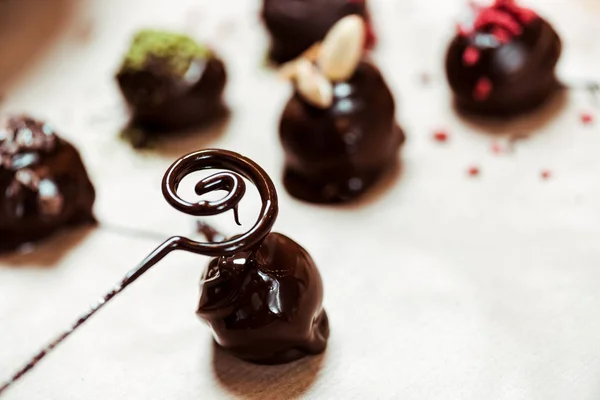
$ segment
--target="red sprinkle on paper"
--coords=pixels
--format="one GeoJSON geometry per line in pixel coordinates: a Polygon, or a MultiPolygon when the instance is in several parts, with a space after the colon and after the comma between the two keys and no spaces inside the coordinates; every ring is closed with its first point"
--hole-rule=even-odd
{"type": "Polygon", "coordinates": [[[594,122],[594,118],[592,114],[585,112],[583,113],[582,113],[580,118],[581,118],[582,123],[588,125],[593,123],[594,122]]]}
{"type": "Polygon", "coordinates": [[[497,155],[502,153],[504,152],[504,148],[499,143],[495,142],[493,142],[491,148],[492,152],[497,155]]]}
{"type": "Polygon", "coordinates": [[[480,52],[474,47],[471,46],[466,48],[465,52],[463,54],[463,61],[465,65],[470,66],[476,65],[480,58],[480,52]]]}
{"type": "Polygon", "coordinates": [[[438,131],[436,131],[433,136],[433,137],[435,141],[443,143],[448,141],[449,137],[448,133],[442,130],[438,131]]]}
{"type": "Polygon", "coordinates": [[[474,89],[473,95],[476,100],[481,101],[486,100],[490,95],[492,91],[492,82],[487,78],[483,77],[478,80],[474,89]]]}
{"type": "Polygon", "coordinates": [[[544,180],[548,180],[552,175],[551,171],[547,170],[543,170],[541,173],[541,178],[544,180]]]}
{"type": "Polygon", "coordinates": [[[468,171],[469,176],[474,177],[479,176],[480,174],[480,170],[478,167],[474,166],[473,166],[469,168],[468,171]]]}

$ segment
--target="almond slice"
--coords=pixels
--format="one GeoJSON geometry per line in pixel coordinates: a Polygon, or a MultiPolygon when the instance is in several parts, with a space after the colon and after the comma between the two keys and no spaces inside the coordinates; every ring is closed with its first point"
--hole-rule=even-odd
{"type": "Polygon", "coordinates": [[[295,79],[298,65],[301,60],[308,60],[312,62],[316,61],[320,51],[321,46],[320,42],[316,43],[308,49],[297,58],[281,65],[277,74],[282,78],[287,80],[291,80],[295,79]]]}
{"type": "Polygon", "coordinates": [[[329,108],[333,102],[333,87],[330,81],[309,61],[305,59],[301,59],[298,63],[296,73],[296,86],[299,93],[306,101],[319,108],[329,108]]]}
{"type": "Polygon", "coordinates": [[[364,20],[359,15],[350,15],[337,22],[331,29],[326,36],[322,44],[317,60],[318,65],[328,79],[332,81],[345,81],[352,77],[363,55],[366,35],[366,28],[364,20]]]}

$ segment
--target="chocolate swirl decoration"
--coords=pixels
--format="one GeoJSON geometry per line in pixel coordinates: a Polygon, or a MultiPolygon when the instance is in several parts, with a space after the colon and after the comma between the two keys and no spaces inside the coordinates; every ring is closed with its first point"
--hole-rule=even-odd
{"type": "Polygon", "coordinates": [[[262,205],[258,220],[249,231],[232,239],[217,243],[202,243],[180,236],[171,237],[158,247],[135,268],[130,271],[124,278],[86,313],[81,316],[72,326],[47,345],[5,383],[0,386],[0,395],[32,369],[57,346],[65,340],[98,311],[117,295],[174,250],[181,250],[208,256],[230,256],[242,251],[251,250],[259,246],[273,228],[278,212],[278,201],[274,184],[263,169],[251,160],[233,152],[214,149],[196,151],[179,159],[167,170],[162,183],[162,191],[167,202],[179,211],[195,216],[208,216],[217,215],[230,210],[235,210],[237,223],[237,208],[246,191],[244,177],[256,186],[261,197],[262,205]],[[226,195],[219,200],[211,201],[202,200],[195,203],[188,202],[178,195],[179,184],[190,173],[210,169],[218,169],[234,171],[218,172],[203,179],[195,185],[195,191],[199,196],[215,191],[227,191],[226,195]]]}

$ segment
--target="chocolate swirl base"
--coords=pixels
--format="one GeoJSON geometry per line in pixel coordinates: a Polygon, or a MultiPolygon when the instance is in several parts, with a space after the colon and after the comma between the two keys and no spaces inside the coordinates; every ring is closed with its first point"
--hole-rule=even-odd
{"type": "Polygon", "coordinates": [[[326,313],[322,308],[323,286],[319,272],[310,255],[298,244],[286,236],[271,232],[255,250],[212,260],[204,276],[197,314],[211,326],[215,340],[219,345],[239,358],[255,363],[268,364],[278,364],[293,361],[308,355],[324,352],[329,335],[329,325],[326,313]]]}

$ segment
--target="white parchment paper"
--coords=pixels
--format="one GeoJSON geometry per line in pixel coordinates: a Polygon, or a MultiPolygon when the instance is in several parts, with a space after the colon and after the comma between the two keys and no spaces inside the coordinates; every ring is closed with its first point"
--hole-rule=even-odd
{"type": "MultiPolygon", "coordinates": [[[[291,236],[310,252],[322,271],[332,332],[327,352],[321,356],[278,367],[258,367],[239,361],[213,347],[209,330],[194,316],[200,274],[208,259],[187,255],[172,255],[103,310],[5,396],[7,400],[204,399],[231,398],[276,399],[504,399],[509,400],[600,399],[600,107],[585,90],[572,89],[546,109],[526,119],[493,125],[463,120],[452,109],[443,73],[443,56],[458,17],[468,8],[462,0],[371,0],[380,43],[374,55],[396,97],[399,120],[408,134],[401,172],[356,206],[316,207],[291,199],[281,186],[282,154],[277,135],[277,122],[291,88],[263,64],[268,40],[258,18],[259,0],[24,0],[0,6],[0,84],[5,94],[3,111],[24,111],[47,120],[79,148],[99,194],[95,210],[102,228],[77,230],[48,241],[32,254],[0,258],[0,380],[8,376],[47,341],[63,329],[168,235],[194,233],[194,220],[169,208],[160,192],[160,180],[167,166],[179,155],[204,147],[220,147],[238,151],[256,160],[273,176],[282,202],[276,230],[291,236]],[[133,32],[146,26],[182,30],[210,43],[226,61],[230,77],[226,93],[231,119],[203,134],[170,141],[158,150],[136,151],[117,137],[127,118],[113,76],[133,32]],[[430,137],[438,128],[449,132],[450,142],[441,145],[430,137]],[[119,228],[136,228],[156,235],[125,237],[119,228]],[[583,125],[579,119],[583,112],[596,116],[597,124],[583,125]],[[530,133],[510,149],[509,136],[530,133]],[[471,179],[466,171],[476,165],[481,176],[471,179]],[[550,180],[540,178],[545,169],[551,173],[550,180]]],[[[527,0],[529,4],[553,23],[565,42],[559,72],[565,83],[577,87],[600,78],[600,0],[527,0]]],[[[254,221],[259,202],[252,196],[241,208],[246,228],[254,221]]],[[[234,233],[231,215],[213,221],[220,229],[234,233]]]]}

